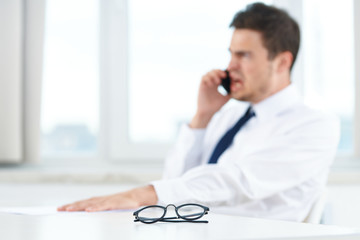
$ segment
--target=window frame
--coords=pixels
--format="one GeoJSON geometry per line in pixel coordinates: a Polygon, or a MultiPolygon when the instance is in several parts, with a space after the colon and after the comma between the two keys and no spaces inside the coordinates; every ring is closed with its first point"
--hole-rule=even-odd
{"type": "Polygon", "coordinates": [[[170,144],[145,144],[133,143],[130,141],[128,129],[129,123],[129,117],[128,66],[129,45],[128,22],[128,4],[127,0],[120,0],[116,1],[102,1],[100,8],[100,107],[100,113],[99,150],[101,157],[106,159],[111,162],[120,162],[124,163],[129,162],[133,163],[146,161],[161,162],[170,147],[170,144]]]}
{"type": "Polygon", "coordinates": [[[355,57],[354,61],[355,71],[355,102],[354,107],[355,105],[354,114],[354,157],[356,158],[360,158],[360,28],[360,17],[358,13],[360,12],[360,2],[355,0],[353,0],[354,8],[354,13],[353,11],[354,19],[354,41],[355,57]]]}

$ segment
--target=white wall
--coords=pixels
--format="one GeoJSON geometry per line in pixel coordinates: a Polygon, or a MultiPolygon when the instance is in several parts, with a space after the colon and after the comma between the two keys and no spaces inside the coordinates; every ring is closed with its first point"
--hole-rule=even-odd
{"type": "Polygon", "coordinates": [[[0,3],[0,29],[1,33],[0,40],[0,162],[17,162],[21,160],[22,156],[22,144],[21,140],[22,126],[22,113],[21,109],[22,105],[22,93],[21,89],[22,79],[22,43],[21,39],[22,29],[22,0],[2,0],[0,3]]]}

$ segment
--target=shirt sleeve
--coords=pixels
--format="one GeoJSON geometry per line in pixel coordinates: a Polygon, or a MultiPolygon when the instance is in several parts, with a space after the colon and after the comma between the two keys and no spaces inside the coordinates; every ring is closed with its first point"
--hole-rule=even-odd
{"type": "Polygon", "coordinates": [[[310,179],[330,167],[335,155],[339,137],[339,123],[337,118],[323,119],[318,118],[301,122],[282,135],[275,136],[269,141],[248,153],[246,157],[237,160],[236,151],[229,157],[234,161],[225,161],[212,165],[207,164],[195,167],[189,170],[184,174],[171,179],[151,182],[155,188],[160,203],[200,202],[212,206],[240,204],[263,199],[292,188],[310,179]]]}
{"type": "Polygon", "coordinates": [[[187,124],[183,124],[180,129],[179,135],[176,143],[167,156],[165,160],[165,164],[163,176],[163,179],[168,179],[178,177],[184,174],[188,170],[194,167],[199,165],[201,161],[202,149],[203,141],[206,129],[191,129],[187,124]]]}

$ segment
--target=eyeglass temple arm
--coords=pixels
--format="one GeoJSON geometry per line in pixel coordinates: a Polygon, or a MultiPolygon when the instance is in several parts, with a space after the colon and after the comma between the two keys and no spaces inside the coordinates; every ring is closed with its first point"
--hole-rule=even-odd
{"type": "Polygon", "coordinates": [[[208,221],[206,220],[176,220],[166,219],[162,219],[158,221],[163,222],[183,222],[198,223],[208,223],[208,221]]]}
{"type": "MultiPolygon", "coordinates": [[[[196,214],[181,215],[181,217],[187,217],[198,216],[202,214],[194,213],[196,214]]],[[[170,217],[160,218],[163,219],[170,219],[168,220],[173,219],[177,219],[181,218],[177,216],[175,217],[170,217]]],[[[146,218],[142,217],[142,219],[149,220],[154,220],[159,218],[146,218]]],[[[201,215],[205,215],[209,213],[207,212],[204,213],[204,214],[201,215]]]]}

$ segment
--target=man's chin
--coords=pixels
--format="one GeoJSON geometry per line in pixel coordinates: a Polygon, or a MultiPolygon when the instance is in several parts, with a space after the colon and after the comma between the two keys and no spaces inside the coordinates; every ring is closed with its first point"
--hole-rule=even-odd
{"type": "Polygon", "coordinates": [[[238,93],[234,92],[236,93],[231,93],[231,98],[235,99],[235,100],[247,102],[251,102],[251,97],[243,94],[238,93]]]}

